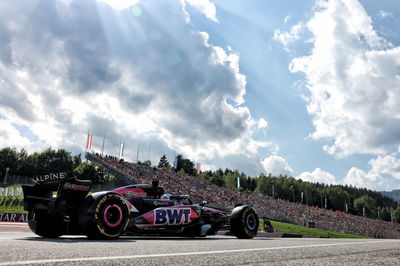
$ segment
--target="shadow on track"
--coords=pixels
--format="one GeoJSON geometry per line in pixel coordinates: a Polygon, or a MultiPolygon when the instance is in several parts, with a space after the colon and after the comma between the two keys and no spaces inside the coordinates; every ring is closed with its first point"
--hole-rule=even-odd
{"type": "MultiPolygon", "coordinates": [[[[169,241],[173,242],[174,241],[220,241],[236,239],[237,241],[245,241],[248,239],[237,239],[235,237],[223,236],[201,237],[188,237],[166,236],[139,236],[121,236],[120,238],[112,240],[95,240],[89,239],[84,236],[80,236],[74,237],[65,236],[57,238],[47,238],[36,236],[38,237],[30,237],[20,238],[17,240],[22,240],[40,242],[66,243],[79,243],[83,242],[94,243],[121,243],[141,241],[151,240],[164,241],[164,242],[169,241]]],[[[277,240],[272,238],[256,238],[251,239],[252,241],[257,240],[277,240]]]]}
{"type": "Polygon", "coordinates": [[[28,237],[17,239],[20,240],[31,241],[38,242],[42,242],[63,243],[80,243],[84,242],[93,243],[118,243],[125,242],[123,243],[130,242],[137,242],[133,239],[123,239],[123,238],[112,240],[92,240],[85,237],[68,237],[50,238],[38,237],[40,236],[36,237],[28,237]]]}

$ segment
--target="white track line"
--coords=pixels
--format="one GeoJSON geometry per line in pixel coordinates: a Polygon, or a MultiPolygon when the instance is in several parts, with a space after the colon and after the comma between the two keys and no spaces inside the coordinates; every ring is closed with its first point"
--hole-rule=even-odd
{"type": "Polygon", "coordinates": [[[395,242],[400,243],[400,240],[380,240],[378,241],[352,242],[324,244],[303,245],[293,246],[275,247],[261,248],[243,249],[229,250],[209,251],[189,252],[177,253],[155,254],[132,255],[124,256],[117,256],[95,257],[78,258],[52,259],[34,260],[16,261],[4,262],[0,263],[0,265],[13,265],[36,264],[54,263],[71,262],[77,262],[94,261],[109,260],[132,259],[156,258],[165,257],[189,256],[194,255],[206,255],[228,253],[233,253],[255,251],[278,250],[303,248],[336,246],[353,245],[373,244],[380,243],[388,243],[395,242]]]}
{"type": "Polygon", "coordinates": [[[28,224],[26,223],[20,223],[14,222],[16,223],[10,222],[0,222],[0,227],[28,227],[28,224]]]}

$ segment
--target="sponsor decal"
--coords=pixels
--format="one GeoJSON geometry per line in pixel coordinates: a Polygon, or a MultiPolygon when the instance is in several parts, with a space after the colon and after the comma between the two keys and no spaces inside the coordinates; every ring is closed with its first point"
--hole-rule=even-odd
{"type": "Polygon", "coordinates": [[[27,214],[23,214],[7,213],[0,213],[0,222],[27,222],[28,220],[27,214]]]}
{"type": "Polygon", "coordinates": [[[153,211],[154,213],[154,224],[157,225],[166,225],[164,224],[173,225],[188,224],[189,222],[189,218],[191,214],[191,208],[168,208],[164,209],[162,208],[158,208],[153,211]]]}
{"type": "Polygon", "coordinates": [[[46,175],[40,176],[38,176],[31,178],[35,183],[40,183],[50,181],[56,181],[61,180],[67,178],[67,176],[65,172],[61,172],[63,173],[50,173],[46,175]]]}
{"type": "Polygon", "coordinates": [[[123,193],[124,197],[129,197],[127,198],[133,197],[136,195],[131,191],[127,191],[129,192],[125,192],[124,195],[123,193]]]}
{"type": "Polygon", "coordinates": [[[18,197],[23,195],[21,187],[13,188],[15,187],[5,187],[7,188],[0,187],[0,196],[9,197],[18,197]]]}
{"type": "Polygon", "coordinates": [[[143,189],[139,188],[120,188],[113,190],[113,191],[118,193],[123,196],[127,198],[136,197],[143,197],[147,196],[147,194],[143,189]]]}
{"type": "Polygon", "coordinates": [[[170,202],[168,201],[155,201],[152,203],[156,206],[169,206],[170,204],[170,202]]]}
{"type": "Polygon", "coordinates": [[[90,190],[90,186],[86,186],[82,185],[72,184],[68,182],[63,185],[63,187],[64,189],[69,190],[84,191],[88,191],[90,190]]]}
{"type": "Polygon", "coordinates": [[[145,224],[149,222],[142,217],[138,217],[134,219],[134,223],[137,224],[145,224]]]}
{"type": "Polygon", "coordinates": [[[202,208],[206,211],[209,211],[213,213],[221,213],[221,211],[216,209],[205,207],[202,208]]]}
{"type": "Polygon", "coordinates": [[[143,197],[147,196],[147,193],[145,192],[133,192],[133,196],[139,197],[143,197]]]}

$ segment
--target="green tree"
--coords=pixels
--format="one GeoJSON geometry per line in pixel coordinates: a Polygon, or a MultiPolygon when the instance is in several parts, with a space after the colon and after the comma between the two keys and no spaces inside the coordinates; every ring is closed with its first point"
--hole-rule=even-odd
{"type": "Polygon", "coordinates": [[[348,203],[349,198],[349,194],[340,187],[338,186],[331,186],[331,187],[327,189],[329,204],[330,202],[330,208],[336,210],[340,210],[345,211],[345,204],[348,203]]]}
{"type": "Polygon", "coordinates": [[[223,179],[225,184],[225,187],[230,188],[228,189],[235,190],[237,187],[237,180],[238,174],[236,174],[232,172],[228,172],[224,177],[223,179]]]}
{"type": "Polygon", "coordinates": [[[147,160],[143,162],[144,165],[150,167],[151,167],[151,161],[149,160],[147,160]]]}
{"type": "Polygon", "coordinates": [[[258,178],[256,190],[256,192],[260,193],[264,195],[272,195],[271,192],[272,187],[269,183],[267,177],[263,174],[261,174],[258,178]]]}
{"type": "Polygon", "coordinates": [[[247,177],[245,182],[245,186],[244,186],[247,191],[255,191],[255,190],[257,186],[257,179],[255,179],[257,178],[247,177]]]}
{"type": "Polygon", "coordinates": [[[151,167],[151,161],[149,160],[144,161],[142,162],[143,161],[138,161],[137,164],[140,165],[151,167]]]}
{"type": "Polygon", "coordinates": [[[81,154],[79,154],[74,156],[73,157],[73,167],[74,169],[80,165],[82,163],[81,154]]]}
{"type": "Polygon", "coordinates": [[[191,160],[187,159],[185,159],[182,155],[178,155],[176,161],[177,161],[177,165],[175,167],[175,171],[178,172],[183,169],[184,173],[194,176],[196,171],[195,172],[194,164],[191,160]]]}
{"type": "Polygon", "coordinates": [[[171,168],[171,166],[167,159],[165,155],[163,155],[160,159],[160,160],[157,167],[161,169],[170,170],[171,168]]]}
{"type": "Polygon", "coordinates": [[[396,209],[393,210],[393,213],[395,222],[400,223],[400,205],[398,205],[396,209]]]}
{"type": "Polygon", "coordinates": [[[82,162],[81,164],[74,169],[74,173],[77,178],[83,180],[90,180],[95,184],[99,184],[104,183],[104,171],[103,167],[98,164],[94,163],[82,162]]]}
{"type": "Polygon", "coordinates": [[[15,149],[6,147],[0,150],[0,171],[4,177],[7,168],[9,169],[8,171],[8,175],[17,175],[19,170],[18,168],[19,164],[18,159],[18,153],[15,149]]]}
{"type": "Polygon", "coordinates": [[[201,171],[200,176],[199,174],[199,178],[201,178],[207,181],[211,182],[211,180],[214,175],[212,171],[210,170],[206,170],[208,171],[201,171]]]}
{"type": "Polygon", "coordinates": [[[390,209],[389,207],[381,207],[381,216],[383,220],[389,221],[391,220],[391,216],[390,209]]]}
{"type": "Polygon", "coordinates": [[[367,195],[364,195],[354,200],[354,207],[357,212],[358,215],[362,215],[363,213],[363,208],[365,208],[367,218],[368,217],[376,217],[375,212],[376,214],[376,200],[367,195]]]}
{"type": "Polygon", "coordinates": [[[187,159],[183,159],[182,162],[183,166],[182,166],[186,174],[194,176],[196,172],[196,170],[194,166],[194,164],[191,160],[187,159]]]}
{"type": "Polygon", "coordinates": [[[49,148],[44,151],[38,154],[36,160],[36,175],[39,175],[48,173],[65,172],[70,173],[73,171],[74,163],[71,153],[63,149],[54,150],[49,148]]]}
{"type": "Polygon", "coordinates": [[[212,183],[216,185],[221,187],[225,186],[225,182],[224,179],[220,178],[222,177],[217,176],[213,176],[210,181],[212,183]]]}
{"type": "Polygon", "coordinates": [[[37,153],[33,154],[31,154],[26,156],[21,162],[21,167],[19,173],[22,176],[35,176],[37,171],[36,166],[37,157],[37,153]]]}

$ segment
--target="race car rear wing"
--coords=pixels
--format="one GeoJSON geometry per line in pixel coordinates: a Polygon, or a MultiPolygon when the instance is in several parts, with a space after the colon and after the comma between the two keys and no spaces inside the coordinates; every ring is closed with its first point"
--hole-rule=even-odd
{"type": "Polygon", "coordinates": [[[84,199],[90,190],[92,183],[90,180],[79,180],[74,177],[69,178],[64,174],[50,174],[40,177],[32,178],[37,183],[34,185],[24,185],[22,186],[24,197],[24,209],[28,211],[32,209],[48,209],[53,207],[55,208],[58,202],[65,201],[71,204],[77,203],[84,199]]]}

